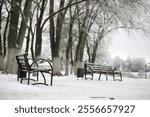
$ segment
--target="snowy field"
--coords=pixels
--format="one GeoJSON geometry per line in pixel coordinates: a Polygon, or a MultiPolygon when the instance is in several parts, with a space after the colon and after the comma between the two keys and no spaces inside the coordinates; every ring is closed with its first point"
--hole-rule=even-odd
{"type": "Polygon", "coordinates": [[[149,100],[150,98],[150,79],[141,79],[127,78],[123,78],[123,82],[117,81],[113,81],[109,75],[109,81],[105,81],[105,76],[102,76],[102,80],[98,82],[98,76],[96,75],[94,76],[94,80],[85,80],[81,78],[79,79],[75,76],[73,75],[69,76],[65,76],[59,77],[55,76],[54,79],[53,86],[35,85],[28,85],[24,80],[23,84],[19,84],[21,83],[16,81],[16,75],[6,74],[0,74],[0,99],[3,100],[9,100],[7,99],[16,100],[63,100],[73,99],[82,100],[133,100],[149,100]]]}

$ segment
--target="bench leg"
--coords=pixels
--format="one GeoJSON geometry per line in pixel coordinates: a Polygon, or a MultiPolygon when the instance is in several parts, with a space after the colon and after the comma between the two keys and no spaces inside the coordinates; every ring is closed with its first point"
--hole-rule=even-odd
{"type": "Polygon", "coordinates": [[[108,76],[106,72],[106,79],[108,82],[108,76]]]}
{"type": "Polygon", "coordinates": [[[50,84],[52,87],[53,79],[53,75],[51,73],[51,80],[50,84]]]}
{"type": "Polygon", "coordinates": [[[86,71],[85,73],[85,81],[86,79],[86,71]]]}
{"type": "Polygon", "coordinates": [[[89,79],[93,80],[93,73],[88,74],[91,75],[91,78],[87,78],[86,74],[87,75],[85,72],[85,80],[89,79]]]}
{"type": "Polygon", "coordinates": [[[17,80],[18,82],[20,77],[19,73],[20,73],[18,69],[17,74],[17,80]]]}
{"type": "Polygon", "coordinates": [[[113,74],[113,79],[115,82],[115,74],[113,74]]]}
{"type": "Polygon", "coordinates": [[[122,81],[122,74],[120,72],[120,81],[122,81]]]}
{"type": "Polygon", "coordinates": [[[101,72],[99,75],[99,81],[101,77],[101,72]]]}
{"type": "Polygon", "coordinates": [[[117,76],[121,78],[119,79],[115,79],[115,74],[113,74],[113,77],[114,81],[118,81],[116,80],[121,81],[122,81],[122,74],[120,73],[116,74],[119,75],[117,76]]]}
{"type": "Polygon", "coordinates": [[[44,80],[44,84],[46,84],[46,79],[43,73],[44,72],[40,72],[42,75],[44,80]]]}
{"type": "Polygon", "coordinates": [[[28,73],[28,86],[30,82],[30,70],[28,73]]]}
{"type": "Polygon", "coordinates": [[[92,72],[92,76],[91,80],[93,80],[93,74],[92,72]]]}
{"type": "Polygon", "coordinates": [[[20,83],[22,83],[23,79],[24,78],[21,78],[20,83]]]}
{"type": "Polygon", "coordinates": [[[37,81],[39,81],[39,72],[37,72],[37,81]]]}

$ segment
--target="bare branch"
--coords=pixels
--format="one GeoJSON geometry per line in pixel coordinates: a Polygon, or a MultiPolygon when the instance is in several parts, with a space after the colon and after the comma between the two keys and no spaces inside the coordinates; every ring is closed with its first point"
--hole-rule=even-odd
{"type": "Polygon", "coordinates": [[[77,4],[87,1],[85,0],[80,0],[82,1],[75,2],[70,4],[65,7],[60,9],[50,16],[45,19],[41,27],[43,28],[46,23],[49,19],[57,14],[62,11],[65,10],[65,9],[70,7],[76,4],[77,4]]]}

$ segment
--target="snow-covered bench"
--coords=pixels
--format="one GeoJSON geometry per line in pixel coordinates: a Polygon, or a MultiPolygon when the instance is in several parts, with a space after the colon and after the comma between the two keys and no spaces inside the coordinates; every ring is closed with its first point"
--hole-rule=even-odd
{"type": "Polygon", "coordinates": [[[84,64],[85,74],[85,79],[87,79],[87,75],[90,74],[91,76],[91,80],[93,80],[93,77],[94,73],[100,74],[99,75],[99,81],[100,79],[102,74],[105,74],[106,76],[106,80],[108,80],[108,76],[106,75],[112,75],[113,76],[113,80],[116,81],[117,80],[122,81],[122,75],[120,70],[119,69],[119,68],[111,66],[107,66],[99,64],[93,63],[89,63],[85,62],[84,64]],[[115,75],[119,75],[119,79],[117,79],[116,80],[115,75]]]}
{"type": "Polygon", "coordinates": [[[21,79],[21,84],[22,82],[22,80],[27,80],[28,82],[28,84],[30,84],[30,80],[37,81],[39,80],[39,74],[40,72],[43,78],[44,82],[40,83],[42,82],[37,82],[32,85],[39,84],[43,84],[48,86],[44,73],[46,73],[50,74],[50,79],[51,77],[50,84],[52,87],[53,79],[53,68],[51,62],[46,59],[37,59],[31,62],[30,64],[29,59],[28,57],[27,59],[28,54],[26,53],[25,53],[23,54],[16,55],[16,59],[18,64],[18,67],[17,80],[21,79]],[[36,79],[31,79],[30,76],[31,73],[35,73],[36,71],[37,75],[37,79],[35,80],[36,79]],[[48,64],[48,66],[42,65],[41,66],[41,62],[44,62],[48,64]],[[28,74],[27,78],[26,75],[26,74],[28,74]]]}

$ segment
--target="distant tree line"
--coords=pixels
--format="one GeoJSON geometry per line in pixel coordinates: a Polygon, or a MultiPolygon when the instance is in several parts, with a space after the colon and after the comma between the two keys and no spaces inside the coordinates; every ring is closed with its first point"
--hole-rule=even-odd
{"type": "Polygon", "coordinates": [[[99,43],[111,32],[120,28],[123,28],[129,30],[133,29],[138,30],[138,29],[143,30],[143,29],[139,24],[140,14],[145,10],[143,4],[141,0],[77,0],[15,0],[1,0],[0,3],[0,69],[6,72],[11,73],[16,73],[17,66],[15,58],[15,55],[21,52],[25,46],[24,52],[30,53],[33,59],[39,58],[41,56],[42,48],[42,43],[44,39],[44,35],[48,33],[49,43],[50,47],[46,47],[49,51],[50,49],[50,53],[44,52],[51,56],[52,61],[55,75],[61,75],[60,64],[61,66],[61,59],[65,58],[65,74],[68,75],[70,70],[76,74],[76,68],[81,67],[86,54],[89,62],[95,62],[97,54],[99,43]],[[63,52],[65,53],[65,57],[64,56],[63,52]]]}
{"type": "Polygon", "coordinates": [[[144,58],[134,57],[130,57],[130,56],[125,60],[123,60],[123,59],[119,57],[115,57],[113,60],[114,67],[115,66],[121,68],[122,71],[129,72],[143,72],[147,71],[145,72],[150,72],[150,65],[146,63],[145,59],[144,58]]]}

